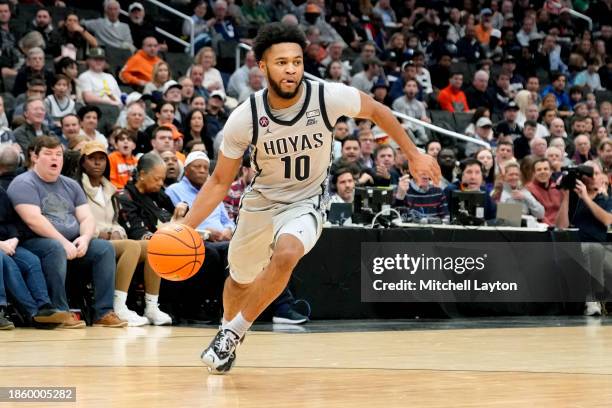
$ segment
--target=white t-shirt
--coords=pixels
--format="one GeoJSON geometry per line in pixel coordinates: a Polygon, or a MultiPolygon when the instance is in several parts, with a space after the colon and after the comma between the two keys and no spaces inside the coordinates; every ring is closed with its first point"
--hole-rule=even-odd
{"type": "Polygon", "coordinates": [[[83,101],[82,92],[92,92],[97,96],[102,97],[110,102],[111,100],[108,95],[112,94],[117,100],[121,100],[121,91],[117,82],[113,76],[104,72],[98,73],[89,70],[84,72],[78,77],[77,96],[79,101],[83,101]]]}

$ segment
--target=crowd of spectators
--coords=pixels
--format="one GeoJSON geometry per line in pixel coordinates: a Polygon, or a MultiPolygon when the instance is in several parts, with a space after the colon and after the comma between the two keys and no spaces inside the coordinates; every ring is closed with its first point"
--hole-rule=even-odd
{"type": "MultiPolygon", "coordinates": [[[[27,324],[83,328],[82,316],[67,312],[78,296],[73,293],[78,267],[91,269],[94,295],[92,323],[110,327],[171,323],[174,317],[196,313],[211,299],[219,300],[226,269],[227,247],[241,195],[254,175],[247,158],[226,199],[200,227],[208,234],[206,265],[190,284],[162,285],[145,261],[146,241],[161,224],[180,219],[213,167],[229,113],[267,83],[252,52],[243,52],[241,66],[233,65],[237,43],[251,44],[259,26],[273,20],[301,26],[308,40],[304,55],[304,70],[315,77],[356,87],[401,114],[420,121],[401,120],[408,135],[439,162],[443,176],[441,186],[412,176],[400,148],[370,121],[341,118],[335,125],[331,180],[332,202],[352,202],[355,186],[373,185],[394,187],[394,205],[425,217],[444,218],[448,213],[448,197],[454,189],[486,192],[485,218],[494,220],[497,202],[520,203],[523,213],[551,226],[586,225],[588,239],[600,239],[609,222],[612,163],[612,100],[612,3],[607,0],[584,1],[502,0],[429,1],[245,0],[241,1],[171,0],[167,3],[192,17],[195,42],[184,50],[155,31],[157,11],[139,2],[105,0],[103,4],[65,0],[0,0],[0,63],[3,92],[0,103],[0,193],[4,198],[1,206],[0,245],[4,284],[0,280],[0,324],[9,327],[6,305],[9,296],[27,324]],[[595,175],[576,190],[579,211],[563,212],[575,204],[555,187],[563,165],[584,164],[595,168],[595,175]],[[144,269],[144,315],[128,308],[133,276],[138,267],[144,269]],[[427,122],[473,137],[475,143],[463,142],[427,128],[427,122]],[[565,11],[569,8],[591,17],[593,26],[565,11]],[[36,277],[19,284],[17,275],[36,277]],[[184,68],[178,63],[193,52],[184,68]],[[593,211],[592,202],[605,212],[593,211]]],[[[302,322],[288,289],[275,304],[274,316],[280,321],[302,322]]],[[[183,39],[191,41],[191,24],[174,19],[171,25],[183,39]]]]}

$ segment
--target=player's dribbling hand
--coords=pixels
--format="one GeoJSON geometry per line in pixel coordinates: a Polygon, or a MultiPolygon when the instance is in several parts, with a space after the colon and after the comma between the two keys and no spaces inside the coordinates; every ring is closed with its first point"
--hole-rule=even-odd
{"type": "Polygon", "coordinates": [[[416,178],[425,177],[429,178],[435,186],[439,186],[440,181],[441,177],[441,172],[438,164],[435,158],[429,155],[423,153],[419,153],[418,155],[408,160],[410,173],[416,178]]]}

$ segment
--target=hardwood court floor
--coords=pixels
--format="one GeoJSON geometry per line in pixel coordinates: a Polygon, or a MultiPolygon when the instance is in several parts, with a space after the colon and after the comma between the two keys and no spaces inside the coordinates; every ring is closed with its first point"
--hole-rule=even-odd
{"type": "Polygon", "coordinates": [[[199,361],[199,354],[215,333],[213,328],[178,327],[156,327],[117,329],[95,328],[47,331],[23,329],[0,333],[0,386],[73,386],[77,388],[77,403],[17,404],[12,406],[156,407],[500,407],[612,407],[612,326],[600,325],[597,320],[590,320],[591,324],[569,327],[545,327],[388,331],[280,333],[261,331],[251,332],[239,350],[237,364],[230,376],[209,376],[199,361]]]}

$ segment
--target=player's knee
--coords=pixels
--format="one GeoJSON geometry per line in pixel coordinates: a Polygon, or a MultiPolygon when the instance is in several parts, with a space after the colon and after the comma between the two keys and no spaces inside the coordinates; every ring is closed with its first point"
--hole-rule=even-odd
{"type": "Polygon", "coordinates": [[[284,272],[291,272],[302,256],[303,254],[303,246],[286,246],[282,248],[275,249],[272,261],[277,269],[284,272]]]}

